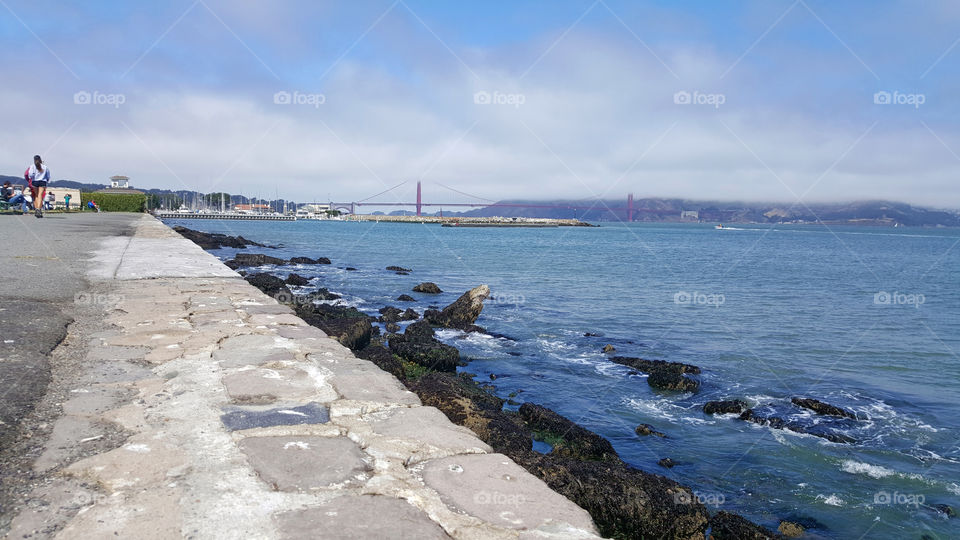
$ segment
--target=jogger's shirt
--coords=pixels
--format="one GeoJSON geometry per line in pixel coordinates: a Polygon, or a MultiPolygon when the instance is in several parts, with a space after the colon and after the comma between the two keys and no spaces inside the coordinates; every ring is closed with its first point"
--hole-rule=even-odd
{"type": "Polygon", "coordinates": [[[42,171],[38,171],[35,165],[31,165],[26,174],[27,179],[32,185],[36,186],[40,185],[41,186],[46,185],[50,179],[50,171],[49,167],[44,167],[42,171]]]}

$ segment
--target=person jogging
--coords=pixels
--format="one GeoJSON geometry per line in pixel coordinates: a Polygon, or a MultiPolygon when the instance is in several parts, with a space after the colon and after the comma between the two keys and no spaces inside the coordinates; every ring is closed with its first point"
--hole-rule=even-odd
{"type": "Polygon", "coordinates": [[[34,204],[35,211],[35,215],[38,219],[43,217],[43,203],[46,193],[46,187],[50,179],[50,172],[48,167],[46,167],[40,155],[34,155],[34,164],[25,171],[25,179],[29,186],[34,204]]]}

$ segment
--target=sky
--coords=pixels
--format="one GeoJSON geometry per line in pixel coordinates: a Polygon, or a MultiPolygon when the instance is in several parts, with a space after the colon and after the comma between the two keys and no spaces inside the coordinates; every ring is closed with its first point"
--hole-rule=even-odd
{"type": "Polygon", "coordinates": [[[57,179],[104,183],[111,174],[126,174],[134,187],[221,191],[305,201],[361,201],[392,188],[372,201],[412,201],[420,180],[425,201],[444,203],[510,199],[624,199],[628,196],[797,203],[885,199],[941,208],[960,208],[960,126],[956,96],[960,80],[960,3],[948,1],[618,1],[287,1],[207,0],[54,2],[45,0],[0,0],[0,60],[6,80],[1,89],[0,173],[17,175],[40,153],[57,179]]]}

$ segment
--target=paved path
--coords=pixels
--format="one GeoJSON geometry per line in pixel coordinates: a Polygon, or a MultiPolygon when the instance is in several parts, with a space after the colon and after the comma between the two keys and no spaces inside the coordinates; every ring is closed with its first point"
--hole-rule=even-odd
{"type": "Polygon", "coordinates": [[[0,380],[4,381],[0,393],[0,454],[6,448],[14,427],[41,397],[50,378],[48,355],[66,335],[66,327],[72,319],[72,307],[79,294],[87,289],[84,262],[106,236],[130,235],[139,216],[134,214],[78,214],[48,214],[44,219],[37,219],[31,215],[0,215],[0,228],[3,239],[0,251],[0,274],[2,281],[0,288],[0,380]]]}
{"type": "Polygon", "coordinates": [[[77,378],[53,432],[58,433],[34,467],[51,469],[67,480],[37,488],[30,505],[13,521],[10,537],[116,538],[590,538],[596,533],[588,514],[502,455],[496,454],[468,430],[450,423],[436,408],[424,406],[394,378],[296,317],[289,309],[255,289],[211,256],[149,216],[142,218],[133,236],[106,238],[92,263],[90,292],[110,329],[94,335],[84,353],[89,369],[77,378]],[[74,447],[112,439],[111,431],[90,437],[84,428],[105,423],[123,428],[124,437],[100,452],[78,459],[69,458],[74,447]]]}

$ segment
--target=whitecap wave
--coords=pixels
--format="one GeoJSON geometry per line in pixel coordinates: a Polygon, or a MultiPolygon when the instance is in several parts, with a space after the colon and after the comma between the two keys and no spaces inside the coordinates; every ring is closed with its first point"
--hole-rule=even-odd
{"type": "Polygon", "coordinates": [[[845,501],[840,498],[835,494],[832,494],[828,496],[820,494],[816,495],[816,500],[821,501],[825,504],[838,507],[846,504],[845,501]]]}

